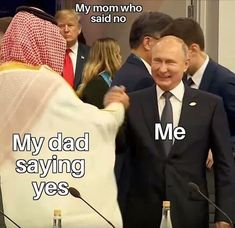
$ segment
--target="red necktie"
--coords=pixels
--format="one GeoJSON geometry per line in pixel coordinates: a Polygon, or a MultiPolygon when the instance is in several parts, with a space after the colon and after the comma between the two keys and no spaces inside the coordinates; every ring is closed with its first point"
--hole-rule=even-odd
{"type": "Polygon", "coordinates": [[[73,66],[71,58],[69,54],[71,51],[71,49],[66,49],[66,52],[64,61],[64,65],[63,76],[66,81],[73,87],[74,85],[74,73],[73,66]]]}

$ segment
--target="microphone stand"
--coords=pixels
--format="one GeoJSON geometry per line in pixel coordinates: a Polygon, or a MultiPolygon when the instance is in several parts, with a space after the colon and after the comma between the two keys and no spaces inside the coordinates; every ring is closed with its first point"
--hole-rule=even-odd
{"type": "Polygon", "coordinates": [[[192,182],[189,182],[188,184],[190,187],[191,188],[195,191],[197,192],[212,205],[222,214],[227,218],[231,226],[231,228],[233,228],[233,223],[229,216],[221,209],[210,199],[204,194],[201,192],[199,186],[192,182]]]}
{"type": "Polygon", "coordinates": [[[68,189],[71,195],[75,197],[75,198],[79,198],[80,199],[92,209],[107,222],[111,227],[115,228],[115,226],[108,220],[99,212],[84,199],[82,198],[80,193],[77,189],[73,187],[69,187],[69,189],[68,189]]]}
{"type": "Polygon", "coordinates": [[[91,208],[98,214],[108,223],[114,228],[116,227],[108,220],[99,212],[92,206],[84,199],[80,196],[80,199],[85,203],[91,208]]]}

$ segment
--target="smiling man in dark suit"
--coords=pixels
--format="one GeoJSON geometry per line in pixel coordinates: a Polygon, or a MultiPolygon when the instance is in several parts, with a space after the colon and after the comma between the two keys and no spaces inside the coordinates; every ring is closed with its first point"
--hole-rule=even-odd
{"type": "Polygon", "coordinates": [[[172,22],[172,18],[164,13],[158,12],[144,12],[136,19],[132,25],[129,38],[129,42],[131,50],[131,53],[124,64],[116,74],[112,83],[112,85],[121,85],[125,86],[127,92],[131,92],[152,86],[154,82],[151,76],[151,50],[152,48],[160,37],[160,32],[168,26],[172,22]]]}
{"type": "Polygon", "coordinates": [[[58,11],[56,14],[55,18],[60,29],[60,31],[62,35],[65,39],[67,43],[67,47],[66,54],[70,60],[68,61],[72,61],[72,68],[68,74],[70,75],[64,75],[63,76],[76,91],[78,87],[81,82],[82,78],[82,74],[84,66],[88,57],[89,51],[89,47],[82,43],[78,42],[78,37],[81,33],[80,15],[78,13],[71,9],[63,9],[65,10],[58,11]]]}
{"type": "MultiPolygon", "coordinates": [[[[197,184],[202,192],[207,195],[206,168],[205,164],[208,152],[211,147],[215,162],[216,203],[235,221],[234,173],[234,165],[232,159],[232,150],[229,138],[229,129],[222,101],[219,97],[208,93],[185,86],[181,80],[188,67],[188,49],[182,40],[173,36],[167,36],[160,39],[152,51],[152,75],[156,85],[146,89],[130,93],[130,106],[127,114],[126,131],[126,145],[129,149],[129,165],[131,172],[130,184],[127,194],[125,210],[123,214],[124,228],[155,228],[160,226],[161,217],[162,201],[167,200],[171,201],[171,219],[174,228],[208,228],[208,203],[196,193],[189,190],[188,183],[193,182],[197,184]],[[173,132],[174,139],[170,137],[173,132]]],[[[232,227],[221,213],[216,212],[215,222],[218,228],[232,227]]]]}
{"type": "MultiPolygon", "coordinates": [[[[160,33],[171,23],[173,19],[170,16],[160,12],[143,12],[140,16],[136,18],[131,27],[129,38],[129,42],[131,50],[131,53],[122,66],[116,74],[112,82],[112,86],[117,85],[121,85],[125,87],[127,92],[131,92],[146,88],[154,85],[154,81],[151,75],[151,52],[152,48],[156,43],[160,37],[160,33]]],[[[117,154],[116,158],[115,171],[118,185],[119,189],[119,201],[121,210],[123,210],[122,202],[126,195],[126,189],[128,185],[129,181],[129,174],[128,167],[125,168],[125,174],[122,174],[124,166],[126,166],[127,158],[125,152],[125,148],[121,147],[122,153],[117,154]],[[120,175],[125,175],[125,180],[120,181],[120,175]]],[[[120,144],[116,146],[119,148],[120,144]]]]}

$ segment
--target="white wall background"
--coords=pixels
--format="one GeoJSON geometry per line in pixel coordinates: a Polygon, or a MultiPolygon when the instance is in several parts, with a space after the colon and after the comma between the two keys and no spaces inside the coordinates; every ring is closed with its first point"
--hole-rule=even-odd
{"type": "Polygon", "coordinates": [[[235,72],[235,0],[220,0],[219,3],[219,17],[218,38],[218,62],[231,70],[235,72]]]}

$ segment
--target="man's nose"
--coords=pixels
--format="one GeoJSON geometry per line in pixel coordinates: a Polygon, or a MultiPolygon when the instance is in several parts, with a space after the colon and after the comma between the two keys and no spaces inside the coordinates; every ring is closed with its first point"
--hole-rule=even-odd
{"type": "Polygon", "coordinates": [[[69,29],[68,25],[65,25],[64,30],[66,32],[70,31],[69,30],[69,29]]]}
{"type": "Polygon", "coordinates": [[[164,63],[161,63],[159,67],[159,71],[164,72],[168,71],[167,70],[167,66],[166,63],[162,62],[164,63]]]}

